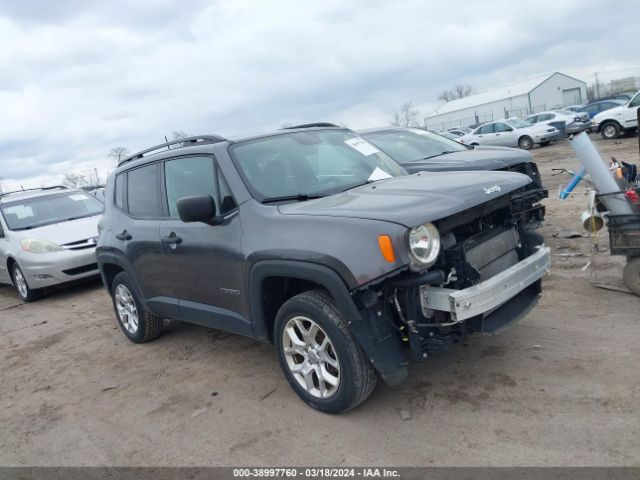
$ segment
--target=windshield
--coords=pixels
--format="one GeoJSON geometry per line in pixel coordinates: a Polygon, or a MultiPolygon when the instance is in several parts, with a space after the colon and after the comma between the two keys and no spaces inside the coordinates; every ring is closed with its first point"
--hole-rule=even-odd
{"type": "Polygon", "coordinates": [[[403,163],[425,159],[441,155],[445,153],[462,151],[467,150],[467,147],[453,140],[437,134],[423,130],[415,129],[405,129],[401,130],[389,130],[362,134],[370,141],[393,157],[398,162],[403,163]]]}
{"type": "Polygon", "coordinates": [[[87,217],[102,214],[104,204],[85,192],[74,192],[36,197],[7,203],[0,206],[3,215],[9,229],[14,230],[25,230],[79,218],[87,217]]]}
{"type": "Polygon", "coordinates": [[[529,122],[523,120],[515,119],[506,120],[506,123],[516,128],[524,128],[532,126],[533,125],[529,122]]]}
{"type": "Polygon", "coordinates": [[[229,151],[250,190],[260,201],[290,196],[302,200],[306,197],[330,195],[368,182],[396,176],[407,175],[405,171],[394,161],[376,147],[353,132],[345,130],[316,130],[288,133],[242,142],[231,146],[229,151]]]}

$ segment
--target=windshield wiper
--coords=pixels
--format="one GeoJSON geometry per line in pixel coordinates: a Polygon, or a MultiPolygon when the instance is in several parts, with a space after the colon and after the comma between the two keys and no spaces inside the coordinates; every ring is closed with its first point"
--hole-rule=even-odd
{"type": "Polygon", "coordinates": [[[457,152],[451,151],[443,151],[443,152],[436,154],[424,157],[420,160],[424,160],[447,154],[455,153],[457,152]]]}
{"type": "Polygon", "coordinates": [[[325,197],[327,195],[315,194],[308,194],[298,193],[300,194],[293,195],[274,197],[270,197],[263,199],[261,203],[265,204],[277,202],[282,201],[304,201],[321,198],[325,197]]]}

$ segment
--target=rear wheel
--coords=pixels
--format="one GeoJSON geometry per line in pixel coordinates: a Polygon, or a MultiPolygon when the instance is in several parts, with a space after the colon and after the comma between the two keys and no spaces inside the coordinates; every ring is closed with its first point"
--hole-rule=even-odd
{"type": "Polygon", "coordinates": [[[112,289],[112,299],[114,308],[119,325],[124,334],[132,341],[138,343],[143,343],[154,339],[160,336],[163,330],[163,319],[145,310],[143,305],[135,292],[133,285],[128,275],[124,272],[120,272],[113,280],[112,289]]]}
{"type": "Polygon", "coordinates": [[[330,296],[322,291],[316,290],[302,293],[293,297],[283,304],[277,314],[274,329],[274,339],[281,367],[290,385],[302,400],[314,408],[329,413],[342,413],[355,407],[367,399],[374,389],[377,379],[377,374],[366,356],[349,331],[344,317],[330,296]]]}
{"type": "Polygon", "coordinates": [[[533,148],[534,144],[533,139],[527,135],[523,135],[518,141],[518,146],[522,149],[527,150],[533,148]]]}
{"type": "Polygon", "coordinates": [[[606,122],[601,128],[601,136],[606,139],[613,139],[617,138],[620,134],[621,130],[619,125],[615,122],[606,122]]]}
{"type": "Polygon", "coordinates": [[[15,289],[20,299],[25,302],[31,302],[37,300],[42,297],[42,291],[38,289],[33,289],[29,287],[27,280],[17,263],[14,263],[12,271],[12,277],[15,289]]]}
{"type": "Polygon", "coordinates": [[[623,270],[623,279],[625,284],[630,291],[636,295],[640,297],[640,257],[629,258],[623,270]]]}

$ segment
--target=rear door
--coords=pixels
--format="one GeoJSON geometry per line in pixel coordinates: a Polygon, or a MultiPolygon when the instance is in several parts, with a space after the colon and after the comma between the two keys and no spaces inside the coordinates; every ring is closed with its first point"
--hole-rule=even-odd
{"type": "Polygon", "coordinates": [[[211,327],[244,333],[249,324],[244,321],[244,308],[248,303],[243,281],[241,247],[241,224],[235,200],[213,156],[205,155],[179,157],[165,161],[163,165],[163,206],[165,217],[160,225],[160,237],[162,245],[163,261],[167,274],[166,293],[179,297],[180,318],[211,327]],[[225,217],[221,224],[187,223],[180,221],[176,204],[178,199],[197,195],[209,195],[214,199],[217,215],[225,217]]]}
{"type": "MultiPolygon", "coordinates": [[[[161,216],[159,181],[159,166],[156,162],[129,170],[116,178],[117,187],[125,187],[126,195],[124,199],[118,199],[117,203],[125,203],[119,209],[123,211],[118,220],[115,232],[115,244],[118,249],[124,252],[131,267],[129,273],[133,276],[146,302],[158,296],[165,278],[165,273],[162,267],[162,254],[159,235],[159,223],[161,216]]],[[[157,310],[158,315],[164,313],[157,310]]]]}

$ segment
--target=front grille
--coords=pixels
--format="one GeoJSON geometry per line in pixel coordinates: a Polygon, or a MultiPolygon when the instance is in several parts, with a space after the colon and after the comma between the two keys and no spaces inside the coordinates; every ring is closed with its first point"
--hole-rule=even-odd
{"type": "Polygon", "coordinates": [[[539,172],[536,162],[524,162],[519,164],[514,165],[501,169],[501,171],[506,171],[524,174],[528,176],[532,179],[532,183],[522,188],[527,190],[540,187],[542,186],[541,178],[539,172]]]}
{"type": "Polygon", "coordinates": [[[83,265],[85,266],[76,267],[71,269],[63,270],[64,274],[72,276],[93,271],[98,269],[98,264],[96,263],[91,263],[93,264],[83,265]]]}
{"type": "Polygon", "coordinates": [[[483,281],[488,279],[516,264],[519,260],[517,251],[518,243],[518,236],[516,230],[512,228],[494,235],[478,244],[475,244],[465,251],[466,262],[477,271],[480,276],[479,280],[483,281]]]}
{"type": "Polygon", "coordinates": [[[68,250],[80,250],[90,248],[95,248],[97,241],[96,237],[91,238],[85,239],[73,242],[68,243],[61,245],[63,249],[68,250]]]}

